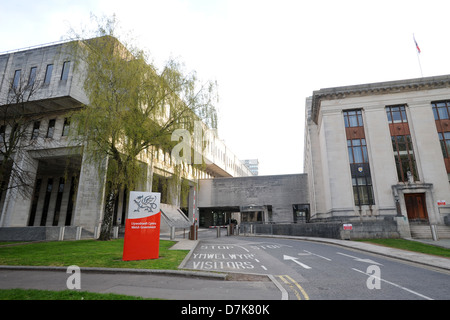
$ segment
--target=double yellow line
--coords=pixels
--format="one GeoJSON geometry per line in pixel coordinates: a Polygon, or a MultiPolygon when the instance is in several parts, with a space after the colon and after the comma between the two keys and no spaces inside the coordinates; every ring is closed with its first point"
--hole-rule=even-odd
{"type": "Polygon", "coordinates": [[[292,278],[288,275],[279,275],[278,277],[286,284],[287,284],[294,293],[296,296],[298,300],[302,300],[302,295],[305,300],[309,300],[309,296],[308,295],[302,287],[292,278]]]}

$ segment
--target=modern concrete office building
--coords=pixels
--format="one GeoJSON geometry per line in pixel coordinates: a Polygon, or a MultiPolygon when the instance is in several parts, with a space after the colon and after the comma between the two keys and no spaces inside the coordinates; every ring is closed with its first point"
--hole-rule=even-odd
{"type": "Polygon", "coordinates": [[[242,163],[248,167],[252,174],[256,176],[259,175],[259,160],[257,159],[247,159],[245,160],[241,160],[242,163]]]}
{"type": "MultiPolygon", "coordinates": [[[[7,174],[1,182],[4,187],[0,197],[0,227],[46,227],[57,226],[80,227],[92,234],[101,225],[104,209],[104,183],[98,174],[95,167],[86,161],[82,145],[71,145],[68,139],[68,131],[70,127],[70,114],[89,102],[83,90],[84,75],[82,66],[74,69],[75,61],[70,49],[73,43],[58,43],[0,54],[0,106],[2,117],[0,121],[1,148],[5,147],[4,142],[10,137],[12,130],[6,109],[13,110],[22,104],[21,115],[28,117],[26,132],[22,138],[22,147],[16,151],[14,164],[27,173],[27,177],[30,188],[29,196],[19,193],[16,188],[7,188],[12,182],[7,174]],[[26,94],[32,86],[35,90],[32,95],[24,101],[12,101],[12,95],[22,89],[26,94]]],[[[196,179],[218,177],[251,176],[250,172],[220,139],[213,131],[203,155],[208,164],[201,170],[189,165],[183,178],[189,181],[190,190],[187,196],[185,214],[191,217],[195,209],[194,196],[196,179]]],[[[153,146],[142,160],[152,177],[143,186],[143,191],[154,191],[165,192],[157,182],[159,178],[167,178],[173,170],[170,154],[153,146]]],[[[114,224],[123,225],[126,218],[126,202],[122,193],[115,208],[114,224]]],[[[181,208],[180,194],[170,197],[162,197],[171,205],[181,208]]]]}
{"type": "Polygon", "coordinates": [[[207,227],[214,225],[224,225],[231,219],[235,219],[239,223],[256,223],[260,224],[269,223],[287,224],[294,223],[303,223],[309,220],[309,207],[308,178],[306,174],[288,174],[286,175],[276,175],[207,179],[199,180],[198,206],[200,213],[199,225],[207,227]]]}
{"type": "Polygon", "coordinates": [[[306,113],[304,163],[304,171],[309,177],[311,221],[374,221],[395,220],[403,236],[409,237],[409,232],[418,232],[416,226],[425,225],[438,226],[444,234],[445,225],[450,223],[450,75],[443,76],[330,88],[315,91],[306,101],[306,113]]]}

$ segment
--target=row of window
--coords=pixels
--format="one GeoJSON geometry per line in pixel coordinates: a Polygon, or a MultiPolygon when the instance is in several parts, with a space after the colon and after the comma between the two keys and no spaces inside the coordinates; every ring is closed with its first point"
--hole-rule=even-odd
{"type": "MultiPolygon", "coordinates": [[[[45,138],[53,138],[55,129],[56,121],[56,119],[50,119],[48,125],[47,132],[45,138]]],[[[33,124],[33,128],[31,134],[31,140],[37,139],[39,136],[41,121],[35,121],[33,124]]],[[[70,119],[68,118],[64,118],[63,130],[61,135],[64,136],[68,136],[70,127],[70,119]]]]}
{"type": "MultiPolygon", "coordinates": [[[[386,106],[386,113],[389,126],[396,126],[398,130],[390,130],[392,146],[399,182],[406,182],[412,179],[416,181],[419,179],[411,135],[409,133],[409,127],[406,109],[406,105],[386,106]]],[[[364,135],[364,130],[361,130],[358,137],[347,137],[347,145],[352,177],[355,205],[370,205],[374,204],[369,162],[366,141],[364,135]]],[[[441,101],[431,103],[443,155],[446,161],[450,159],[450,132],[443,128],[448,126],[447,122],[443,127],[437,123],[450,121],[450,101],[441,101]]],[[[346,110],[343,112],[345,127],[348,128],[363,127],[362,109],[356,110],[346,110]]]]}
{"type": "MultiPolygon", "coordinates": [[[[54,66],[54,64],[47,64],[46,69],[43,85],[47,85],[51,82],[54,66]]],[[[23,70],[19,69],[15,71],[12,85],[14,89],[18,89],[21,84],[21,77],[22,71],[23,70]]],[[[70,61],[65,61],[61,72],[60,79],[63,81],[68,79],[69,72],[70,68],[70,61]]],[[[27,86],[32,87],[35,82],[37,74],[37,67],[31,67],[28,79],[27,86]]]]}

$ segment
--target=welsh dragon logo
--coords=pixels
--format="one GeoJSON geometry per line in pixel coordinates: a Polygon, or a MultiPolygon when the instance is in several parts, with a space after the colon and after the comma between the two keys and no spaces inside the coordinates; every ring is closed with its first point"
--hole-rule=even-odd
{"type": "Polygon", "coordinates": [[[148,212],[153,212],[153,210],[157,208],[157,204],[155,203],[156,197],[151,195],[147,196],[146,196],[141,195],[135,198],[134,201],[137,205],[137,208],[133,211],[136,212],[140,212],[141,209],[148,212]]]}

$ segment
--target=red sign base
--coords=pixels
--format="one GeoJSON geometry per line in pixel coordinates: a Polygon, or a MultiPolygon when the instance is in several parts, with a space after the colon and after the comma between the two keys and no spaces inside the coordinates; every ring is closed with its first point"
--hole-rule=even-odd
{"type": "Polygon", "coordinates": [[[124,240],[123,261],[138,260],[155,259],[159,258],[159,254],[160,222],[161,212],[150,216],[136,219],[126,219],[126,227],[124,240]]]}

